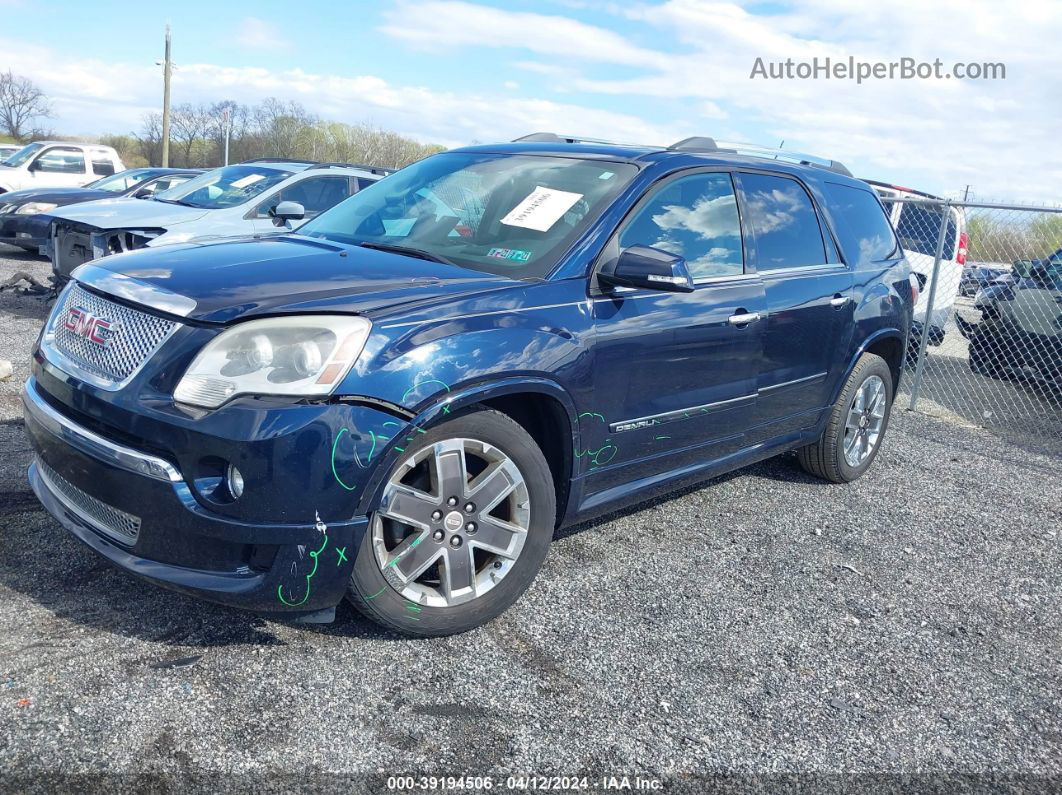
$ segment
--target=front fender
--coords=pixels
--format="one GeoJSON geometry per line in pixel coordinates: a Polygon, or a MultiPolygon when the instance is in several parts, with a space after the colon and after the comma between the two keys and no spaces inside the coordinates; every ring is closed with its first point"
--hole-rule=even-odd
{"type": "Polygon", "coordinates": [[[572,443],[574,447],[578,427],[575,405],[567,391],[552,378],[540,376],[517,376],[463,385],[447,393],[438,400],[428,402],[423,410],[401,426],[395,425],[395,434],[386,442],[382,453],[377,460],[383,463],[376,466],[365,485],[357,511],[363,515],[368,513],[376,503],[389,471],[396,457],[404,453],[408,445],[415,443],[417,435],[424,433],[426,428],[467,407],[494,398],[510,394],[538,393],[554,398],[564,407],[573,436],[572,443]]]}

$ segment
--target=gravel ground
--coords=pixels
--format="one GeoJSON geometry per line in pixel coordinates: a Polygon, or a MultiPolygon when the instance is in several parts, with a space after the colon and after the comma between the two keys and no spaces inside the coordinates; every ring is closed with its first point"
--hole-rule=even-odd
{"type": "MultiPolygon", "coordinates": [[[[993,785],[1031,792],[1062,783],[1062,506],[1062,460],[1020,449],[980,430],[898,411],[882,452],[868,476],[849,486],[826,485],[803,474],[787,455],[627,513],[559,534],[535,586],[512,610],[485,628],[453,638],[414,641],[382,632],[344,606],[332,626],[293,625],[259,618],[162,591],[111,568],[43,513],[24,481],[30,455],[18,420],[0,423],[0,772],[0,790],[72,785],[58,774],[88,775],[77,784],[159,790],[242,786],[287,790],[386,791],[386,776],[399,773],[493,775],[500,790],[509,774],[638,774],[659,780],[667,792],[704,792],[703,775],[729,788],[799,786],[810,781],[849,791],[856,781],[902,790],[944,776],[948,789],[993,785]]],[[[32,298],[0,298],[3,358],[12,339],[33,338],[42,315],[32,298]]]]}

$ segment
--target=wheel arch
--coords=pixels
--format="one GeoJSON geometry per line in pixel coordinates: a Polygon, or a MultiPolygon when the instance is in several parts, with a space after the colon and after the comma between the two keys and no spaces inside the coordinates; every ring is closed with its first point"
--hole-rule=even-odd
{"type": "Polygon", "coordinates": [[[855,350],[847,363],[843,378],[839,379],[835,392],[831,399],[831,403],[835,402],[861,356],[865,353],[871,353],[881,356],[887,363],[892,374],[894,399],[899,386],[902,375],[906,344],[904,336],[898,328],[884,328],[876,331],[865,338],[855,350]]]}
{"type": "MultiPolygon", "coordinates": [[[[484,407],[503,413],[523,428],[535,441],[545,456],[553,477],[557,506],[557,523],[565,517],[570,493],[577,426],[575,405],[567,391],[555,381],[542,377],[512,377],[453,388],[443,401],[435,401],[426,406],[409,421],[409,428],[426,428],[444,421],[451,415],[479,407],[484,407]]],[[[359,512],[367,515],[378,500],[391,464],[377,467],[359,504],[359,512]]]]}

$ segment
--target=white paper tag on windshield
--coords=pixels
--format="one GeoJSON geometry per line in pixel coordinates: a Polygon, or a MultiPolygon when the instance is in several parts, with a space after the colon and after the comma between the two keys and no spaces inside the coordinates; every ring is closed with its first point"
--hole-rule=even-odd
{"type": "Polygon", "coordinates": [[[549,230],[560,217],[582,198],[583,194],[557,190],[536,185],[536,189],[524,199],[501,220],[502,224],[521,227],[543,232],[549,230]]]}
{"type": "Polygon", "coordinates": [[[264,175],[258,174],[252,174],[234,181],[231,184],[233,188],[241,189],[261,180],[264,179],[264,175]]]}

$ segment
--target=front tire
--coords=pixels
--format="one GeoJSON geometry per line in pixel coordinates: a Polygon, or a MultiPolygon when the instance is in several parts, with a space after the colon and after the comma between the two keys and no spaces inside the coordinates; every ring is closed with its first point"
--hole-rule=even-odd
{"type": "Polygon", "coordinates": [[[385,627],[415,636],[439,636],[463,632],[487,623],[511,606],[531,584],[548,552],[556,517],[554,482],[548,464],[532,437],[518,424],[500,412],[484,409],[459,415],[415,437],[389,472],[356,558],[347,597],[362,614],[385,627]]]}
{"type": "Polygon", "coordinates": [[[839,483],[851,482],[862,475],[870,466],[880,449],[888,423],[893,400],[893,383],[891,370],[885,360],[875,354],[865,353],[859,359],[832,409],[824,430],[818,441],[797,451],[800,464],[807,472],[829,481],[839,483]]]}

